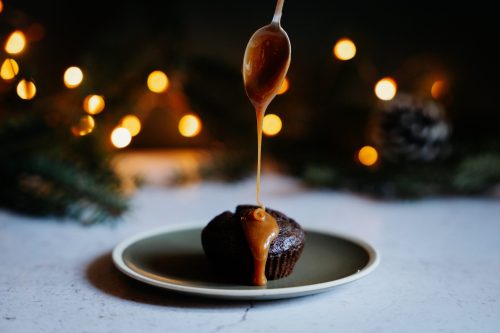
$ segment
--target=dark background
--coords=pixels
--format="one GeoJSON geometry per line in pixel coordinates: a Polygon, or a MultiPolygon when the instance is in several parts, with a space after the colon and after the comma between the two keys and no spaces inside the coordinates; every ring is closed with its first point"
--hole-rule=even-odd
{"type": "MultiPolygon", "coordinates": [[[[367,91],[358,93],[360,99],[368,98],[367,92],[378,78],[388,75],[396,78],[401,91],[422,91],[422,77],[444,79],[450,92],[445,103],[453,123],[455,139],[497,135],[500,118],[497,78],[500,74],[497,47],[499,29],[498,16],[493,14],[494,10],[476,2],[465,7],[454,4],[422,2],[373,3],[369,5],[354,1],[286,1],[282,23],[292,42],[292,63],[289,74],[292,84],[288,98],[304,99],[302,95],[314,95],[319,76],[330,70],[338,74],[338,67],[355,66],[367,91]],[[346,35],[354,40],[359,49],[353,64],[342,64],[333,61],[331,51],[334,41],[346,35]]],[[[238,73],[247,40],[258,27],[268,23],[272,17],[275,1],[166,1],[162,2],[140,1],[105,2],[92,0],[83,2],[63,1],[18,1],[4,3],[19,11],[5,23],[22,28],[28,22],[39,22],[45,29],[44,39],[37,43],[32,43],[23,60],[30,65],[32,74],[47,81],[39,89],[48,92],[62,88],[61,78],[53,73],[62,73],[68,65],[84,63],[104,78],[95,77],[93,86],[103,89],[113,83],[113,77],[139,63],[145,70],[160,68],[171,69],[181,64],[183,59],[200,56],[218,61],[238,73]]],[[[145,134],[135,143],[140,146],[168,145],[169,141],[163,142],[145,134]]],[[[242,88],[231,93],[245,95],[242,88]]],[[[318,102],[326,98],[318,95],[318,102]]],[[[211,112],[208,106],[204,112],[211,112]]]]}
{"type": "MultiPolygon", "coordinates": [[[[242,87],[241,65],[246,44],[253,32],[270,22],[274,11],[274,1],[103,1],[5,1],[0,17],[0,40],[4,41],[17,28],[27,35],[27,48],[13,57],[21,68],[15,80],[0,80],[0,173],[4,182],[0,188],[0,206],[28,214],[69,216],[91,223],[120,215],[127,207],[121,182],[112,165],[114,151],[110,136],[126,114],[133,114],[142,120],[143,129],[125,149],[148,148],[199,148],[211,158],[196,173],[180,170],[173,183],[188,182],[199,178],[238,179],[255,173],[256,138],[255,115],[242,87]],[[89,119],[81,105],[88,94],[103,95],[107,104],[104,111],[94,116],[95,126],[82,137],[71,130],[84,119],[89,119]],[[203,131],[194,138],[182,137],[177,128],[180,118],[188,113],[196,113],[203,122],[203,131]],[[146,85],[147,75],[158,68],[168,74],[171,85],[166,92],[159,94],[149,91],[146,85]],[[76,89],[66,89],[61,77],[68,66],[80,66],[84,74],[84,81],[76,89]],[[24,101],[16,93],[16,87],[22,79],[33,81],[36,86],[36,98],[24,101]]],[[[278,136],[264,139],[263,160],[276,170],[296,176],[309,185],[366,193],[378,198],[403,198],[442,195],[485,194],[500,182],[499,97],[497,79],[500,73],[497,46],[500,27],[497,10],[477,1],[464,4],[435,2],[290,1],[286,0],[282,24],[292,40],[292,61],[289,73],[290,90],[274,99],[267,111],[281,116],[284,126],[278,136]],[[411,101],[425,99],[426,105],[416,108],[414,102],[384,112],[392,103],[378,101],[373,90],[376,82],[386,76],[394,77],[398,85],[397,102],[409,96],[411,101]],[[341,37],[350,37],[357,45],[356,57],[343,63],[332,56],[332,46],[341,37]],[[358,154],[366,144],[375,147],[379,158],[367,165],[358,154]],[[444,81],[444,93],[432,100],[431,87],[436,80],[444,81]],[[439,103],[446,112],[430,117],[428,108],[439,108],[439,103]],[[436,136],[436,129],[446,128],[453,128],[440,136],[436,136]]],[[[2,62],[8,55],[1,50],[2,62]]]]}

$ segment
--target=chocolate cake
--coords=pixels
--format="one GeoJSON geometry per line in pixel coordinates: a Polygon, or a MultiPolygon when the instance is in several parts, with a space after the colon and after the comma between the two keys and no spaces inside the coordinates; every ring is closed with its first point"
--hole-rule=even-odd
{"type": "MultiPolygon", "coordinates": [[[[243,229],[242,224],[246,217],[260,207],[249,205],[241,205],[236,207],[235,213],[227,211],[213,218],[203,230],[201,236],[203,248],[208,258],[218,271],[231,278],[246,282],[250,280],[254,269],[253,262],[253,257],[243,229]]],[[[280,212],[266,207],[266,212],[276,220],[279,228],[279,233],[270,244],[265,269],[265,274],[268,280],[280,279],[291,274],[295,264],[301,255],[305,242],[305,234],[299,223],[280,212]]]]}

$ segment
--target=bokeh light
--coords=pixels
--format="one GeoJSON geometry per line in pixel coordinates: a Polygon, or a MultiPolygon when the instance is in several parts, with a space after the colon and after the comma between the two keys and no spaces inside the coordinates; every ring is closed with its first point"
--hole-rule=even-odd
{"type": "Polygon", "coordinates": [[[289,90],[289,82],[288,78],[285,77],[279,90],[277,93],[279,95],[283,94],[289,90]]]}
{"type": "Polygon", "coordinates": [[[83,108],[87,113],[91,115],[95,115],[98,114],[104,110],[105,106],[105,101],[103,97],[104,96],[96,95],[90,95],[86,96],[83,102],[83,108]]]}
{"type": "Polygon", "coordinates": [[[358,151],[358,159],[360,163],[366,166],[371,166],[375,164],[378,160],[378,154],[377,150],[373,147],[368,145],[363,147],[358,151]]]}
{"type": "Polygon", "coordinates": [[[3,10],[4,6],[2,1],[0,0],[0,14],[3,10]]]}
{"type": "Polygon", "coordinates": [[[444,81],[440,80],[438,80],[434,82],[431,88],[431,94],[434,99],[439,99],[443,94],[445,90],[445,85],[444,81]]]}
{"type": "Polygon", "coordinates": [[[356,47],[352,40],[351,40],[347,38],[340,38],[336,43],[333,50],[335,57],[340,60],[345,61],[352,59],[355,56],[356,52],[356,47]]]}
{"type": "Polygon", "coordinates": [[[282,127],[282,122],[279,116],[278,116],[274,114],[269,114],[264,117],[263,122],[263,133],[268,136],[274,136],[278,134],[281,131],[282,127]]]}
{"type": "Polygon", "coordinates": [[[68,68],[67,68],[64,74],[64,83],[67,88],[74,88],[78,87],[81,83],[83,79],[83,75],[82,71],[79,67],[73,66],[68,68]]]}
{"type": "Polygon", "coordinates": [[[140,120],[137,116],[133,115],[127,115],[121,119],[120,125],[128,130],[132,136],[134,136],[138,135],[141,130],[141,124],[140,120]]]}
{"type": "Polygon", "coordinates": [[[147,85],[150,91],[157,93],[161,93],[166,91],[168,89],[169,85],[169,80],[167,76],[164,72],[157,70],[150,73],[147,79],[147,85]]]}
{"type": "Polygon", "coordinates": [[[12,79],[18,74],[19,70],[19,66],[15,60],[13,59],[8,58],[3,62],[1,67],[0,70],[0,75],[2,79],[6,80],[10,80],[12,79]]]}
{"type": "Polygon", "coordinates": [[[4,48],[7,53],[12,54],[18,54],[23,51],[26,45],[26,38],[23,32],[19,30],[17,30],[12,33],[11,33],[6,42],[4,48]]]}
{"type": "Polygon", "coordinates": [[[185,137],[193,137],[197,135],[201,132],[202,126],[201,121],[197,116],[192,114],[189,114],[182,117],[179,122],[178,128],[181,135],[185,137]]]}
{"type": "Polygon", "coordinates": [[[389,77],[385,77],[377,82],[374,90],[377,97],[382,100],[386,101],[390,100],[394,98],[397,92],[397,85],[394,79],[393,79],[389,77]]]}
{"type": "Polygon", "coordinates": [[[131,134],[126,128],[122,127],[117,127],[112,131],[111,136],[111,141],[113,145],[117,148],[123,148],[129,145],[132,139],[132,135],[131,134]]]}
{"type": "Polygon", "coordinates": [[[79,119],[78,123],[72,126],[71,129],[72,133],[76,136],[84,136],[92,132],[95,126],[95,120],[89,115],[84,115],[79,119]]]}
{"type": "Polygon", "coordinates": [[[16,89],[18,96],[22,99],[26,100],[30,100],[34,98],[36,94],[36,87],[33,81],[29,80],[23,79],[18,82],[17,89],[16,89]]]}

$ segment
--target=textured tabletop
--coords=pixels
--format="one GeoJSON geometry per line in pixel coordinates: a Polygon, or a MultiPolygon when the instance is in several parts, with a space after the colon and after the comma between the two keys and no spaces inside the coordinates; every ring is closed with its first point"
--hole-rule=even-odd
{"type": "Polygon", "coordinates": [[[133,234],[163,225],[207,221],[222,210],[234,208],[238,203],[253,203],[254,185],[252,180],[234,184],[204,183],[179,188],[143,187],[134,197],[131,211],[123,220],[111,225],[82,226],[70,221],[27,218],[0,211],[0,332],[317,332],[498,332],[500,328],[500,201],[496,199],[430,199],[421,201],[385,202],[343,193],[305,189],[290,179],[267,175],[263,182],[263,198],[267,205],[285,212],[305,226],[346,233],[370,242],[381,253],[381,263],[374,272],[359,280],[322,294],[287,300],[260,302],[224,302],[180,296],[136,282],[124,276],[112,266],[110,252],[117,242],[133,234]]]}

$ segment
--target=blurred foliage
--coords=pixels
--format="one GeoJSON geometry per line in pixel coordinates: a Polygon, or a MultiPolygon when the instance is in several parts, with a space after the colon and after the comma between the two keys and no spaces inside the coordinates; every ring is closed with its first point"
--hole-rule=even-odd
{"type": "MultiPolygon", "coordinates": [[[[16,28],[27,32],[42,27],[40,38],[29,42],[26,52],[15,57],[21,68],[15,80],[0,83],[0,177],[0,206],[28,214],[68,216],[90,223],[120,216],[128,207],[121,183],[111,167],[113,152],[108,136],[124,114],[133,113],[143,121],[143,130],[132,142],[131,148],[155,148],[200,147],[213,152],[211,162],[198,171],[202,178],[233,180],[255,173],[255,114],[244,93],[240,69],[244,48],[252,29],[259,27],[256,17],[263,17],[259,6],[229,2],[196,4],[219,11],[227,6],[247,6],[250,22],[244,26],[237,15],[228,15],[235,29],[228,29],[226,22],[200,11],[188,11],[194,4],[177,1],[165,2],[160,7],[129,1],[95,11],[95,5],[62,2],[50,7],[42,2],[7,3],[1,17],[0,31],[4,37],[16,28]],[[83,114],[81,104],[84,96],[95,93],[103,95],[106,101],[105,111],[95,117],[96,126],[93,132],[83,137],[72,137],[70,128],[83,114]],[[198,137],[187,139],[179,135],[176,124],[183,114],[197,113],[203,122],[203,131],[198,137]],[[147,74],[158,69],[165,71],[170,79],[170,87],[166,94],[152,94],[145,86],[147,74]],[[78,65],[84,70],[84,81],[77,89],[67,90],[61,84],[62,72],[70,65],[78,65]],[[34,78],[38,94],[33,101],[21,101],[16,95],[16,82],[22,78],[34,78]],[[199,51],[198,44],[210,49],[209,55],[199,51]],[[200,15],[210,21],[197,22],[200,15]],[[81,15],[72,15],[74,6],[81,15]],[[46,20],[37,21],[37,12],[46,20]]],[[[477,61],[476,47],[464,47],[465,36],[474,36],[475,44],[489,49],[494,46],[495,20],[479,20],[477,25],[464,25],[461,15],[426,15],[426,24],[418,24],[427,8],[396,15],[378,6],[367,14],[357,10],[358,4],[324,2],[322,6],[348,6],[343,10],[359,20],[343,14],[328,20],[318,20],[315,8],[309,23],[323,33],[313,37],[302,28],[307,19],[302,10],[318,4],[291,2],[285,20],[294,50],[289,77],[291,90],[273,100],[268,112],[281,117],[285,126],[278,136],[264,139],[264,157],[283,171],[303,179],[309,185],[355,191],[386,197],[415,197],[446,194],[483,194],[500,181],[500,144],[497,130],[499,115],[495,84],[499,74],[496,52],[482,52],[482,61],[477,61]],[[381,159],[372,167],[362,166],[355,156],[363,145],[375,145],[372,136],[380,103],[373,94],[374,82],[386,75],[394,76],[401,92],[430,99],[430,85],[437,79],[445,80],[446,88],[438,100],[447,112],[452,131],[449,141],[451,149],[447,157],[423,162],[398,162],[381,159]],[[344,62],[333,59],[331,53],[332,42],[346,35],[353,38],[360,50],[354,59],[344,62]]],[[[189,181],[193,176],[178,174],[175,183],[189,181]]]]}
{"type": "Polygon", "coordinates": [[[121,182],[111,167],[110,161],[111,157],[110,152],[106,151],[97,136],[88,136],[81,138],[72,137],[69,130],[62,131],[48,126],[40,116],[35,114],[28,114],[9,118],[3,121],[0,127],[0,174],[2,178],[2,186],[0,186],[0,206],[29,215],[47,215],[64,216],[76,219],[84,223],[94,223],[118,217],[128,208],[127,200],[121,192],[121,182]]]}

